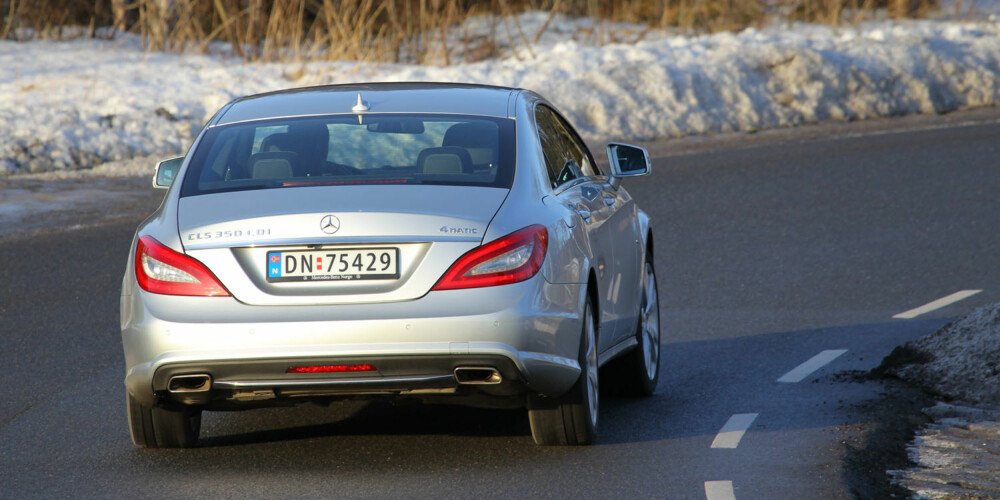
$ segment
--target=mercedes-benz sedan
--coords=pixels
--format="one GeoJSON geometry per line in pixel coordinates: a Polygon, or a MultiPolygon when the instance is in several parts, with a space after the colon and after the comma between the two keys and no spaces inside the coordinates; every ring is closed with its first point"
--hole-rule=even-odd
{"type": "Polygon", "coordinates": [[[455,84],[367,84],[296,89],[241,98],[226,105],[208,122],[185,157],[159,163],[153,185],[169,189],[159,209],[136,230],[121,293],[121,326],[126,365],[127,408],[132,439],[138,447],[190,447],[197,443],[202,411],[231,410],[362,397],[412,398],[467,405],[526,408],[534,441],[540,444],[591,444],[598,425],[599,367],[615,359],[615,383],[632,394],[652,394],[659,378],[659,314],[651,221],[620,184],[622,177],[648,175],[651,166],[645,149],[622,144],[608,144],[609,172],[602,169],[568,121],[547,100],[528,90],[455,84]]]}

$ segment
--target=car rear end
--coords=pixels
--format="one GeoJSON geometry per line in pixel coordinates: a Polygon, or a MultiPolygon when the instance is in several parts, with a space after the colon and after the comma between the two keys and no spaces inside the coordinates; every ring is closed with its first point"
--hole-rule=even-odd
{"type": "Polygon", "coordinates": [[[384,395],[442,399],[479,405],[520,406],[526,393],[559,395],[575,383],[580,372],[576,359],[580,333],[580,285],[551,284],[539,273],[549,240],[545,225],[533,225],[484,241],[492,220],[510,194],[514,177],[514,121],[506,116],[409,112],[380,114],[368,104],[363,112],[239,120],[209,127],[196,144],[162,206],[137,232],[123,285],[122,332],[127,367],[126,384],[130,396],[143,406],[185,405],[202,409],[232,409],[328,398],[384,395]]]}

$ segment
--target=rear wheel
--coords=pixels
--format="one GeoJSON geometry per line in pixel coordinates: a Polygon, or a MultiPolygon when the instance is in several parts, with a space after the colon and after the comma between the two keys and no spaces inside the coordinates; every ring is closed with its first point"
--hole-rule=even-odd
{"type": "Polygon", "coordinates": [[[201,415],[201,410],[184,406],[178,409],[154,408],[147,407],[138,402],[133,396],[127,393],[127,406],[129,427],[133,443],[139,448],[188,448],[196,445],[200,431],[201,415]]]}
{"type": "Polygon", "coordinates": [[[636,338],[638,346],[613,366],[616,393],[631,396],[648,396],[653,394],[658,384],[660,355],[660,325],[657,283],[651,254],[647,254],[645,269],[645,284],[643,290],[640,311],[636,329],[636,338]]]}
{"type": "Polygon", "coordinates": [[[533,440],[540,445],[584,445],[591,444],[595,438],[598,420],[599,400],[599,384],[597,354],[597,331],[589,297],[584,310],[579,360],[581,368],[580,378],[569,392],[558,398],[534,398],[529,401],[529,419],[533,440]]]}

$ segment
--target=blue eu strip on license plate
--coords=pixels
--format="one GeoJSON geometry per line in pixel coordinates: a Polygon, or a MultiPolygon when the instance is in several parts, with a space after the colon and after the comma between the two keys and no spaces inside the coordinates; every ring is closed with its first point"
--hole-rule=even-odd
{"type": "Polygon", "coordinates": [[[275,253],[268,253],[268,278],[279,278],[282,276],[281,269],[281,252],[275,253]]]}

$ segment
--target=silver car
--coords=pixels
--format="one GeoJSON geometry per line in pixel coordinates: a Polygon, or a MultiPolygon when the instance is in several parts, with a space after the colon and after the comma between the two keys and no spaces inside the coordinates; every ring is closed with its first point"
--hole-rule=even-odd
{"type": "Polygon", "coordinates": [[[538,444],[589,444],[598,428],[599,367],[613,361],[603,379],[636,396],[652,394],[659,378],[659,312],[651,221],[620,184],[622,178],[650,173],[649,153],[639,147],[613,143],[606,146],[611,170],[604,173],[569,122],[543,97],[524,89],[448,84],[364,84],[297,89],[239,98],[217,111],[185,156],[159,163],[153,185],[168,189],[160,208],[137,229],[122,285],[121,324],[125,358],[128,420],[133,443],[144,448],[190,447],[197,443],[202,410],[232,410],[359,397],[409,398],[465,405],[527,408],[532,436],[538,444]]]}

